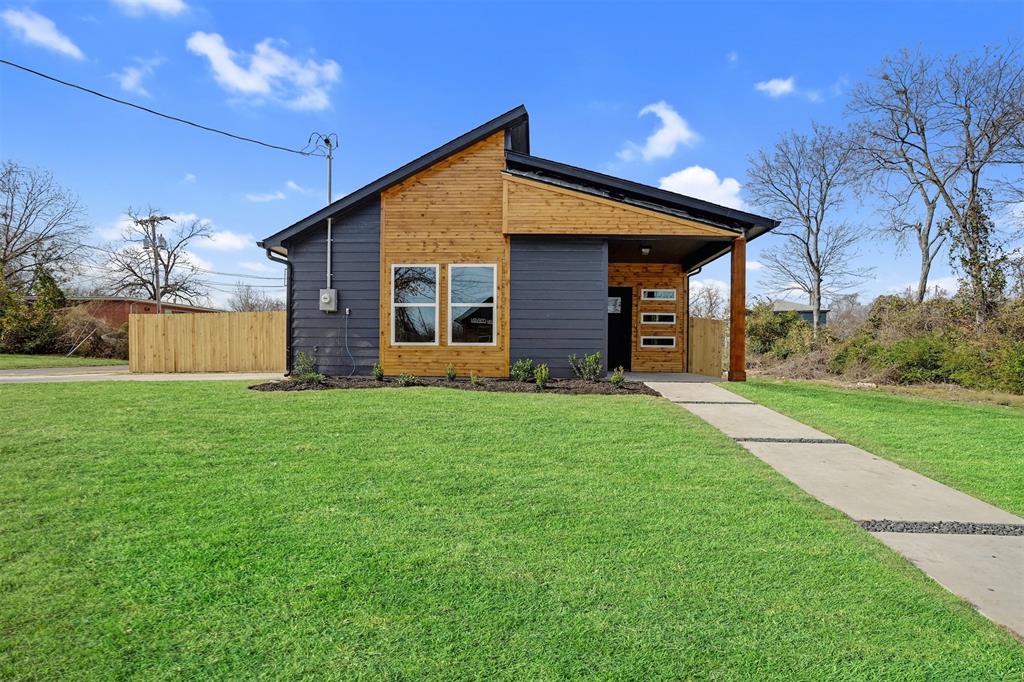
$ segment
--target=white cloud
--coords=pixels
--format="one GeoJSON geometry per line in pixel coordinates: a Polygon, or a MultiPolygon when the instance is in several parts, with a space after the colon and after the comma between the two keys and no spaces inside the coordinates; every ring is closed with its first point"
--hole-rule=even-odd
{"type": "Polygon", "coordinates": [[[216,81],[228,91],[251,97],[257,101],[268,100],[279,102],[290,108],[298,110],[322,110],[330,107],[329,92],[331,85],[340,80],[341,68],[333,59],[317,62],[312,59],[300,60],[286,54],[277,48],[286,46],[285,42],[268,38],[257,44],[252,55],[239,54],[227,47],[221,35],[215,33],[195,32],[188,39],[186,44],[189,51],[208,59],[216,81]]]}
{"type": "Polygon", "coordinates": [[[192,173],[186,173],[183,178],[182,182],[190,184],[195,184],[197,181],[197,176],[192,173]]]}
{"type": "Polygon", "coordinates": [[[791,94],[796,91],[795,81],[795,77],[791,76],[785,79],[775,78],[765,81],[758,82],[754,84],[755,89],[768,95],[773,98],[777,98],[791,94]]]}
{"type": "Polygon", "coordinates": [[[660,188],[737,209],[745,209],[745,204],[739,195],[741,185],[736,179],[729,177],[720,179],[716,172],[710,169],[695,165],[678,171],[660,179],[659,184],[660,188]]]}
{"type": "Polygon", "coordinates": [[[749,271],[758,271],[763,270],[764,266],[761,262],[754,260],[748,260],[746,264],[746,269],[749,271]]]}
{"type": "Polygon", "coordinates": [[[283,200],[287,197],[283,192],[279,191],[266,193],[247,193],[245,196],[248,201],[252,202],[261,203],[279,200],[283,200]]]}
{"type": "Polygon", "coordinates": [[[189,265],[195,268],[209,271],[210,270],[215,270],[214,264],[210,261],[198,255],[191,251],[182,251],[182,260],[189,265]]]}
{"type": "Polygon", "coordinates": [[[735,64],[739,62],[739,57],[738,52],[734,51],[727,52],[726,56],[727,62],[731,64],[735,64]]]}
{"type": "Polygon", "coordinates": [[[280,270],[271,266],[269,262],[259,261],[243,261],[238,264],[243,268],[250,271],[258,273],[279,273],[280,270]]]}
{"type": "Polygon", "coordinates": [[[255,245],[255,238],[249,234],[240,234],[227,230],[211,231],[210,238],[197,245],[210,249],[226,251],[241,250],[255,245]]]}
{"type": "Polygon", "coordinates": [[[292,191],[303,194],[308,194],[310,191],[302,187],[292,180],[288,180],[286,183],[286,188],[292,191]]]}
{"type": "Polygon", "coordinates": [[[42,47],[73,58],[77,60],[84,60],[84,53],[65,35],[59,31],[53,21],[31,9],[26,8],[21,10],[7,9],[0,16],[6,25],[24,42],[42,47]]]}
{"type": "Polygon", "coordinates": [[[146,97],[151,96],[143,84],[143,80],[152,75],[157,67],[162,64],[164,60],[160,58],[147,59],[135,58],[135,64],[126,66],[119,72],[110,75],[117,80],[122,90],[146,97]]]}
{"type": "Polygon", "coordinates": [[[134,15],[141,15],[147,11],[151,11],[164,16],[175,16],[189,8],[183,0],[112,0],[113,4],[117,5],[129,14],[134,15]]]}
{"type": "Polygon", "coordinates": [[[631,161],[636,159],[638,155],[645,161],[651,161],[660,158],[667,158],[674,153],[679,144],[691,145],[698,140],[699,136],[679,114],[665,100],[645,106],[637,115],[641,117],[647,114],[654,114],[661,120],[661,127],[649,136],[643,146],[629,141],[624,148],[618,152],[618,158],[625,161],[631,161]]]}
{"type": "Polygon", "coordinates": [[[803,93],[806,98],[810,101],[814,103],[819,103],[823,101],[823,97],[820,91],[816,90],[808,90],[803,93]]]}

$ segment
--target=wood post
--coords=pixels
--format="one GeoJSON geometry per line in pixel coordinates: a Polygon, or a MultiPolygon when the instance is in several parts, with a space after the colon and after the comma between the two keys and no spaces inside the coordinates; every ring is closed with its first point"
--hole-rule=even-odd
{"type": "Polygon", "coordinates": [[[745,281],[746,271],[745,238],[740,237],[733,240],[731,252],[730,327],[730,341],[728,381],[745,381],[745,281]]]}

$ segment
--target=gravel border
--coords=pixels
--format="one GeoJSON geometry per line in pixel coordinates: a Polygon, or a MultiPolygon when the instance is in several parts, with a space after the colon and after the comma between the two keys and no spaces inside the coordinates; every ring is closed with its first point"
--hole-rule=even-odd
{"type": "Polygon", "coordinates": [[[781,438],[759,437],[736,437],[732,440],[742,443],[744,442],[761,443],[793,443],[816,444],[846,444],[842,440],[830,438],[825,439],[819,438],[781,438]]]}
{"type": "Polygon", "coordinates": [[[1024,524],[982,523],[951,521],[899,521],[883,519],[879,520],[861,520],[856,522],[865,530],[871,532],[913,533],[1012,536],[1024,537],[1024,524]]]}

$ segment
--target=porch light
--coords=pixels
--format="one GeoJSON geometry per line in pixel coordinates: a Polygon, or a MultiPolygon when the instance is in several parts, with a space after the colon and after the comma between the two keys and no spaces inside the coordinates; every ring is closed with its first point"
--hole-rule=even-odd
{"type": "Polygon", "coordinates": [[[649,256],[651,251],[651,250],[650,246],[646,245],[642,245],[640,249],[641,255],[644,256],[649,256]]]}

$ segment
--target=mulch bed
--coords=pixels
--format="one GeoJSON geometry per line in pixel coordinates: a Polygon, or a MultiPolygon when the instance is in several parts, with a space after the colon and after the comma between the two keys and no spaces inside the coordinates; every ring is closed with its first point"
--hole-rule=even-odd
{"type": "MultiPolygon", "coordinates": [[[[590,394],[613,395],[660,395],[641,382],[627,381],[617,388],[607,380],[592,382],[564,379],[552,379],[541,392],[535,384],[505,379],[481,379],[477,385],[466,379],[451,381],[441,378],[418,378],[411,386],[438,387],[475,391],[525,393],[590,394]]],[[[288,380],[276,381],[254,385],[250,389],[260,391],[287,391],[382,388],[406,388],[395,378],[385,378],[382,382],[368,377],[327,377],[322,381],[303,382],[288,380]]]]}

